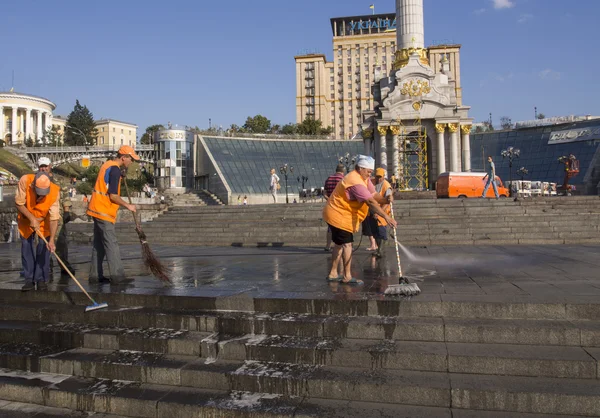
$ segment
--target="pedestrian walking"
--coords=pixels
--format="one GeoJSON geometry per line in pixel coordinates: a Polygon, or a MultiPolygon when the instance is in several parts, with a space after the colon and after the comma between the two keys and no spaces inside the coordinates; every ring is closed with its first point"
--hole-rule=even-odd
{"type": "Polygon", "coordinates": [[[40,169],[37,174],[29,174],[22,176],[19,182],[15,197],[15,202],[18,212],[17,222],[21,239],[21,252],[23,275],[25,282],[22,291],[39,290],[47,290],[50,273],[50,253],[56,250],[54,242],[57,230],[60,213],[59,202],[60,188],[51,182],[47,172],[40,169]],[[37,231],[45,237],[48,245],[40,240],[35,244],[37,231]]]}
{"type": "MultiPolygon", "coordinates": [[[[326,179],[323,190],[323,198],[327,199],[331,196],[337,185],[340,181],[344,178],[345,168],[343,164],[337,164],[335,173],[331,175],[326,179]]],[[[331,228],[328,226],[326,234],[326,246],[323,251],[330,252],[332,249],[331,228]]]]}
{"type": "Polygon", "coordinates": [[[491,184],[493,188],[496,199],[498,199],[499,195],[495,179],[496,175],[495,170],[495,165],[493,161],[491,154],[488,158],[488,162],[486,175],[483,177],[483,181],[487,179],[481,198],[485,198],[490,185],[491,184]]]}
{"type": "Polygon", "coordinates": [[[134,160],[138,161],[140,158],[131,146],[123,145],[119,149],[116,157],[104,163],[101,167],[88,205],[87,214],[93,218],[94,224],[94,232],[92,256],[89,278],[89,283],[105,283],[118,284],[133,281],[126,278],[124,272],[115,230],[115,225],[118,208],[123,207],[132,212],[136,212],[136,206],[128,203],[120,197],[121,181],[121,167],[127,168],[134,160]],[[110,275],[110,279],[103,275],[103,258],[107,259],[110,275]]]}
{"type": "Polygon", "coordinates": [[[275,203],[277,203],[277,192],[280,188],[280,184],[279,183],[280,179],[275,172],[275,169],[271,169],[270,172],[271,176],[270,181],[270,185],[269,189],[272,195],[273,201],[275,203]]]}
{"type": "Polygon", "coordinates": [[[326,278],[329,281],[338,281],[342,284],[350,284],[363,285],[363,281],[352,277],[351,269],[353,233],[357,232],[360,224],[366,216],[369,209],[381,216],[391,225],[395,227],[397,223],[381,209],[380,204],[390,203],[375,191],[373,184],[369,180],[374,169],[375,163],[373,157],[359,155],[354,170],[346,175],[343,180],[339,182],[326,204],[323,211],[323,218],[332,229],[332,240],[335,245],[333,250],[331,270],[326,278]],[[338,273],[338,265],[343,261],[344,274],[340,277],[338,273]]]}

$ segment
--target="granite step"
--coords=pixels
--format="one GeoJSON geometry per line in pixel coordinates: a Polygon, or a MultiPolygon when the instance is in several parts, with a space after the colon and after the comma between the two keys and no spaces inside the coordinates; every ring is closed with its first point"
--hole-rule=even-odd
{"type": "Polygon", "coordinates": [[[139,352],[112,352],[104,350],[77,349],[41,358],[42,373],[72,375],[79,377],[118,380],[132,380],[145,384],[153,384],[225,391],[263,392],[291,397],[308,397],[312,398],[368,402],[377,402],[448,408],[452,406],[467,409],[509,411],[529,413],[554,413],[593,416],[600,414],[600,380],[584,379],[567,379],[522,377],[397,370],[363,370],[352,368],[252,361],[236,362],[185,356],[160,356],[139,352]]]}
{"type": "Polygon", "coordinates": [[[4,401],[0,401],[0,417],[5,418],[128,418],[122,415],[88,412],[72,410],[65,408],[57,408],[29,403],[4,401]]]}

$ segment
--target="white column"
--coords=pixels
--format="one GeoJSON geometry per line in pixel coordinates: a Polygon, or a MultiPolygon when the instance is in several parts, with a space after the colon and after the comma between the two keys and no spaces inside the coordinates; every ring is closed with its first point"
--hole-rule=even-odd
{"type": "Polygon", "coordinates": [[[11,144],[16,144],[17,138],[17,107],[12,107],[11,131],[11,136],[12,134],[11,140],[11,144]]]}
{"type": "Polygon", "coordinates": [[[25,116],[22,109],[18,109],[18,115],[20,113],[21,113],[21,117],[19,130],[24,136],[25,124],[25,116]],[[22,111],[19,112],[19,110],[20,110],[22,111]]]}
{"type": "Polygon", "coordinates": [[[423,0],[396,0],[397,38],[397,50],[413,48],[424,48],[424,31],[423,8],[423,0]]]}
{"type": "Polygon", "coordinates": [[[53,119],[53,115],[50,113],[46,113],[46,130],[48,130],[52,128],[53,119]]]}
{"type": "Polygon", "coordinates": [[[397,126],[390,126],[390,130],[392,134],[392,163],[390,179],[393,174],[397,179],[399,172],[399,146],[398,142],[399,138],[399,134],[401,133],[401,127],[397,126]]]}
{"type": "Polygon", "coordinates": [[[462,137],[462,153],[463,171],[467,172],[471,172],[471,160],[470,141],[470,137],[471,125],[461,125],[462,137]]]}
{"type": "Polygon", "coordinates": [[[5,118],[4,120],[4,107],[2,106],[0,106],[0,140],[4,140],[5,118]]]}
{"type": "Polygon", "coordinates": [[[26,116],[25,121],[26,125],[25,132],[25,139],[27,139],[31,136],[33,132],[32,125],[31,110],[30,108],[26,108],[26,116]]]}
{"type": "Polygon", "coordinates": [[[451,165],[450,170],[453,172],[460,172],[459,154],[458,125],[457,123],[452,123],[448,125],[450,133],[450,153],[451,151],[450,162],[451,165]]]}
{"type": "Polygon", "coordinates": [[[37,113],[37,139],[41,139],[43,135],[42,128],[42,112],[38,110],[37,113]]]}
{"type": "Polygon", "coordinates": [[[435,127],[437,134],[437,169],[438,175],[446,171],[445,143],[444,139],[446,126],[445,124],[436,124],[435,127]]]}
{"type": "Polygon", "coordinates": [[[370,155],[371,153],[371,138],[365,138],[363,139],[364,149],[364,155],[370,155]]]}
{"type": "Polygon", "coordinates": [[[380,159],[379,166],[385,170],[387,176],[387,137],[386,139],[388,127],[386,126],[379,126],[378,129],[380,140],[380,159]]]}

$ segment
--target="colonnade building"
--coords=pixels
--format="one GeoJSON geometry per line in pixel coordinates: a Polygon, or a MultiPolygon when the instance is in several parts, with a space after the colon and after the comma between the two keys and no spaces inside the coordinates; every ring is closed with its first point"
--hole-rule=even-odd
{"type": "MultiPolygon", "coordinates": [[[[352,138],[359,132],[362,112],[374,109],[374,100],[372,92],[376,70],[387,73],[392,71],[397,50],[396,13],[332,18],[330,21],[333,37],[333,61],[328,61],[324,54],[314,53],[295,56],[296,70],[296,120],[298,124],[308,116],[322,121],[323,127],[332,126],[333,136],[337,138],[352,138]]],[[[447,56],[449,69],[454,74],[457,103],[462,105],[462,95],[460,81],[460,45],[442,43],[438,45],[426,48],[426,56],[435,74],[442,71],[441,58],[447,56]]]]}
{"type": "Polygon", "coordinates": [[[9,91],[11,92],[0,92],[0,138],[7,145],[14,145],[23,143],[27,139],[32,139],[37,140],[43,137],[46,130],[51,128],[53,124],[53,116],[52,112],[56,109],[56,105],[49,100],[41,97],[9,91]]]}

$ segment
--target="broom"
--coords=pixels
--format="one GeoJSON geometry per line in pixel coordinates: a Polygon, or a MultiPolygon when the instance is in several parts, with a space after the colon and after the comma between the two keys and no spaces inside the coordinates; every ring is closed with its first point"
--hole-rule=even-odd
{"type": "MultiPolygon", "coordinates": [[[[88,312],[108,307],[108,303],[97,303],[88,293],[67,267],[58,255],[54,252],[54,256],[64,269],[75,282],[77,285],[92,303],[93,304],[85,307],[85,312],[88,312]]],[[[47,246],[49,245],[43,234],[40,233],[39,230],[34,230],[37,234],[43,241],[47,246]]]]}
{"type": "MultiPolygon", "coordinates": [[[[142,247],[142,254],[144,261],[144,263],[149,269],[154,276],[166,283],[171,283],[170,279],[166,273],[166,269],[152,251],[147,241],[147,238],[145,234],[142,230],[139,224],[135,213],[131,211],[136,227],[136,231],[140,240],[140,243],[142,247]]],[[[126,177],[124,183],[127,197],[130,204],[132,205],[132,201],[128,189],[126,177]]]]}
{"type": "MultiPolygon", "coordinates": [[[[399,279],[399,284],[395,285],[389,285],[383,294],[390,295],[402,295],[411,296],[418,295],[421,291],[416,283],[411,283],[407,278],[403,276],[401,266],[398,244],[397,235],[397,230],[398,229],[394,228],[394,235],[395,249],[397,258],[399,279]]],[[[391,202],[390,205],[392,219],[394,219],[393,206],[391,202]]]]}

